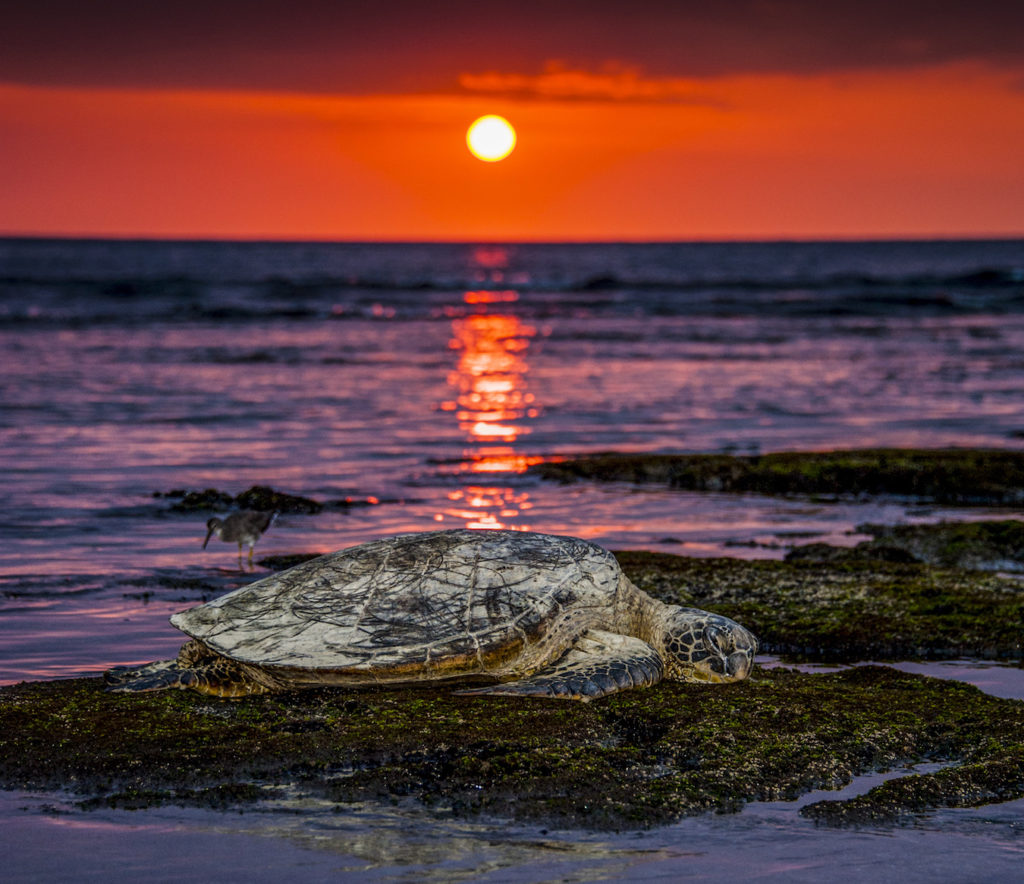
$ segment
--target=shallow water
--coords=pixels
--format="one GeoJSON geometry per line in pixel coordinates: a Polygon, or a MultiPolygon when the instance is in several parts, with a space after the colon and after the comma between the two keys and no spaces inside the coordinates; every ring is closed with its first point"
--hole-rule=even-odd
{"type": "MultiPolygon", "coordinates": [[[[95,675],[112,665],[123,665],[176,655],[182,637],[167,621],[172,613],[258,579],[267,569],[239,565],[236,550],[214,541],[206,553],[200,549],[205,532],[205,515],[167,515],[154,505],[147,511],[94,516],[102,530],[67,525],[69,539],[60,546],[60,559],[45,534],[2,555],[7,571],[0,579],[0,684],[35,678],[95,675]]],[[[520,487],[519,494],[529,494],[530,515],[547,532],[587,537],[617,549],[652,549],[695,556],[781,557],[791,546],[816,540],[850,545],[866,537],[853,532],[853,526],[864,522],[913,521],[980,516],[976,511],[908,506],[895,502],[810,503],[737,495],[706,495],[618,485],[547,486],[535,484],[520,487]]],[[[384,535],[448,525],[455,520],[435,521],[434,498],[340,512],[280,516],[258,547],[257,556],[341,548],[384,535]]],[[[481,489],[440,486],[444,496],[481,494],[481,489]]],[[[478,521],[468,500],[466,524],[478,521]]],[[[1012,511],[982,513],[994,518],[1012,511]]]]}
{"type": "Polygon", "coordinates": [[[169,807],[146,811],[75,811],[55,797],[0,792],[1,838],[12,846],[4,880],[15,882],[55,879],[177,881],[199,873],[227,881],[320,880],[475,881],[499,882],[623,880],[772,881],[821,881],[823,877],[857,882],[1017,881],[1024,856],[1024,800],[974,809],[939,810],[900,827],[841,829],[822,828],[798,815],[800,805],[824,798],[849,797],[903,771],[862,777],[844,791],[813,793],[798,801],[751,804],[739,814],[701,816],[652,831],[616,833],[567,832],[488,821],[465,821],[413,809],[354,806],[339,813],[317,802],[284,800],[242,813],[221,813],[169,807]]]}
{"type": "MultiPolygon", "coordinates": [[[[976,659],[959,659],[939,661],[909,661],[883,662],[867,661],[851,665],[857,666],[870,665],[884,665],[906,672],[930,677],[967,683],[990,695],[1007,699],[1024,700],[1024,666],[976,659]]],[[[839,671],[850,667],[846,665],[840,665],[785,662],[774,656],[762,655],[757,658],[758,665],[767,668],[787,667],[808,673],[822,673],[839,671]]]]}
{"type": "Polygon", "coordinates": [[[781,556],[791,545],[818,540],[853,544],[855,525],[1007,515],[874,501],[831,503],[675,493],[655,488],[544,485],[523,471],[539,458],[582,451],[760,451],[882,445],[1018,447],[1024,432],[1024,242],[832,243],[520,246],[176,243],[0,240],[0,447],[5,479],[0,488],[0,682],[85,673],[170,653],[179,637],[166,623],[168,613],[248,580],[228,544],[201,549],[206,514],[177,515],[157,492],[214,487],[236,494],[257,483],[326,502],[355,501],[314,516],[283,515],[260,544],[259,553],[324,552],[392,533],[444,527],[510,527],[580,535],[616,548],[650,548],[693,555],[781,556]]]}
{"type": "MultiPolygon", "coordinates": [[[[446,527],[510,527],[586,536],[613,548],[648,548],[701,556],[779,557],[792,545],[820,540],[853,544],[857,524],[1021,516],[1020,510],[952,510],[893,500],[812,501],[671,492],[660,488],[541,484],[524,471],[541,457],[599,450],[749,452],[885,445],[1020,448],[1024,434],[1024,242],[808,243],[535,246],[101,242],[0,240],[0,534],[0,683],[83,674],[174,654],[182,638],[166,621],[170,613],[255,579],[226,543],[201,549],[207,514],[176,514],[157,492],[215,487],[235,494],[257,483],[329,503],[319,516],[283,515],[260,543],[257,555],[331,550],[392,533],[446,527]]],[[[50,813],[39,799],[6,796],[0,802],[0,841],[18,846],[10,880],[108,875],[174,880],[198,869],[225,878],[425,877],[501,880],[669,878],[809,880],[839,862],[846,880],[934,880],[964,868],[963,880],[998,880],[1020,859],[1021,805],[934,814],[916,827],[881,833],[818,831],[788,807],[749,808],[739,816],[700,818],[655,833],[602,836],[556,834],[367,808],[336,815],[315,807],[276,807],[242,816],[180,811],[50,813]]]]}

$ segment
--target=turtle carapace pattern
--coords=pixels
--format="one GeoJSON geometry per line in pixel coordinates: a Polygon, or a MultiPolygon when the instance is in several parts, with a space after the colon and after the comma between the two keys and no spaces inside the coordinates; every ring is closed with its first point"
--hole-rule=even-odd
{"type": "Polygon", "coordinates": [[[181,687],[225,697],[325,686],[396,685],[430,682],[464,682],[464,694],[550,697],[586,700],[668,679],[699,682],[730,682],[744,679],[751,671],[758,642],[748,630],[728,618],[697,609],[662,604],[635,587],[624,575],[612,553],[583,539],[526,532],[460,529],[385,538],[317,558],[172,616],[171,623],[191,637],[176,660],[107,672],[111,691],[139,691],[181,687]]]}

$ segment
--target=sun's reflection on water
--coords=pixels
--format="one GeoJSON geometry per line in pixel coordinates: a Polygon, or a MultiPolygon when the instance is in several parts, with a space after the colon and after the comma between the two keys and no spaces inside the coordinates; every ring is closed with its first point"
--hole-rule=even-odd
{"type": "Polygon", "coordinates": [[[518,301],[518,293],[512,290],[480,290],[464,292],[463,303],[473,311],[454,318],[449,348],[459,356],[447,380],[456,397],[441,404],[442,410],[452,412],[470,444],[463,452],[462,473],[500,481],[477,481],[448,493],[449,505],[435,515],[436,522],[457,521],[470,528],[513,528],[526,531],[530,526],[523,523],[524,515],[531,507],[528,491],[500,483],[501,474],[520,473],[541,459],[519,452],[515,443],[531,431],[526,422],[539,414],[539,408],[525,381],[529,370],[527,353],[537,330],[509,311],[501,312],[501,307],[518,301]]]}

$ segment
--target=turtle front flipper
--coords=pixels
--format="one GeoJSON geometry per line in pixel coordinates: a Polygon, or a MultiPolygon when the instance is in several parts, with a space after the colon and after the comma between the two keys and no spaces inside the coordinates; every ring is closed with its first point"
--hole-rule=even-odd
{"type": "Polygon", "coordinates": [[[663,665],[660,655],[647,643],[637,638],[599,630],[590,630],[578,639],[572,647],[555,664],[524,679],[459,691],[460,695],[526,696],[589,701],[615,692],[657,683],[663,679],[663,665]]]}

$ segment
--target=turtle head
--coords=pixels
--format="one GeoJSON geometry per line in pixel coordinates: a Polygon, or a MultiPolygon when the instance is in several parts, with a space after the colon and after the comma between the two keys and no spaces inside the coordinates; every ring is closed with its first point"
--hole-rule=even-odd
{"type": "Polygon", "coordinates": [[[729,682],[742,680],[750,674],[758,646],[757,638],[744,627],[729,618],[697,609],[677,607],[672,609],[667,618],[662,640],[662,653],[667,678],[691,682],[729,682]]]}
{"type": "Polygon", "coordinates": [[[214,532],[221,528],[223,523],[221,519],[214,517],[207,520],[207,528],[208,530],[202,548],[205,549],[214,532]]]}

